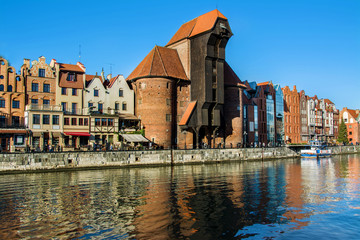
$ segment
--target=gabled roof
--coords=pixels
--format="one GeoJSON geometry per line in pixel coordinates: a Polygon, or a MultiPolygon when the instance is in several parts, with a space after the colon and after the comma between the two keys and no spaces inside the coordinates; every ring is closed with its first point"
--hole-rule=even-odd
{"type": "Polygon", "coordinates": [[[133,80],[141,78],[152,77],[167,77],[185,80],[189,80],[185,72],[182,64],[179,57],[177,50],[159,46],[155,46],[150,52],[143,60],[127,78],[126,80],[133,80]]]}
{"type": "MultiPolygon", "coordinates": [[[[78,65],[68,64],[63,63],[59,63],[58,62],[60,71],[64,71],[77,72],[85,73],[85,70],[78,65]]],[[[79,63],[79,64],[83,65],[80,63],[79,63]]]]}
{"type": "Polygon", "coordinates": [[[107,87],[110,88],[112,87],[116,80],[120,75],[119,73],[117,76],[111,78],[107,87]]]}
{"type": "Polygon", "coordinates": [[[200,16],[182,25],[168,43],[167,46],[177,42],[186,38],[190,38],[197,35],[208,31],[212,29],[214,26],[218,18],[221,18],[227,20],[227,18],[221,13],[216,9],[212,11],[211,11],[200,16]]]}
{"type": "Polygon", "coordinates": [[[85,75],[85,82],[86,80],[85,85],[85,87],[88,87],[94,78],[96,77],[100,79],[101,83],[103,83],[103,81],[102,76],[94,75],[87,75],[89,74],[85,75]]]}
{"type": "Polygon", "coordinates": [[[347,109],[347,111],[348,111],[351,116],[352,114],[352,116],[355,120],[358,116],[360,114],[356,112],[358,111],[351,109],[347,109]]]}
{"type": "Polygon", "coordinates": [[[324,102],[328,104],[335,104],[333,102],[328,99],[324,99],[324,102]]]}
{"type": "Polygon", "coordinates": [[[247,88],[246,87],[241,81],[234,71],[233,70],[228,64],[229,63],[225,62],[224,67],[224,84],[230,86],[235,86],[243,88],[247,88]]]}

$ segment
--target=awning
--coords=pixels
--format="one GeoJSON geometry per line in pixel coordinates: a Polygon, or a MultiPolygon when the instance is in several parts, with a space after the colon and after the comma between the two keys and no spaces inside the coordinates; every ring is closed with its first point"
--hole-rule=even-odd
{"type": "Polygon", "coordinates": [[[90,136],[92,135],[86,132],[64,132],[64,134],[70,136],[68,135],[73,136],[90,136]]]}
{"type": "Polygon", "coordinates": [[[140,134],[120,134],[126,141],[131,142],[149,142],[149,140],[144,137],[140,134]]]}

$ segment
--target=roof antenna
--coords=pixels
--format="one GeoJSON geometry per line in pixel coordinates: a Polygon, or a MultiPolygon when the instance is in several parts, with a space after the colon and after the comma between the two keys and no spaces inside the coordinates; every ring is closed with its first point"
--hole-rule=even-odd
{"type": "Polygon", "coordinates": [[[79,62],[81,62],[81,44],[79,44],[79,62]]]}
{"type": "Polygon", "coordinates": [[[112,74],[112,66],[114,66],[114,64],[110,63],[107,64],[110,66],[110,74],[112,74]]]}

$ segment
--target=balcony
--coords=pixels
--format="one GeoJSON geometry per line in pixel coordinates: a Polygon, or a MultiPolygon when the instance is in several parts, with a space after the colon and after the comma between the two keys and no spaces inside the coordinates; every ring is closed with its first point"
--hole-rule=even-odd
{"type": "Polygon", "coordinates": [[[63,110],[64,114],[69,115],[88,115],[88,113],[87,109],[77,108],[67,108],[63,110]]]}
{"type": "Polygon", "coordinates": [[[35,104],[31,104],[26,106],[26,110],[27,110],[31,111],[29,110],[46,111],[62,111],[62,106],[60,105],[41,105],[35,104]]]}
{"type": "Polygon", "coordinates": [[[0,114],[0,128],[13,129],[25,129],[25,121],[24,117],[14,117],[16,116],[11,117],[7,114],[2,114],[4,113],[0,114]]]}

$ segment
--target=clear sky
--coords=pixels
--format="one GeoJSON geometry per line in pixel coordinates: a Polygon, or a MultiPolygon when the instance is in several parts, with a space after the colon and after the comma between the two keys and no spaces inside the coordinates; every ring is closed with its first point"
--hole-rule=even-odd
{"type": "Polygon", "coordinates": [[[46,57],[48,64],[53,57],[59,62],[75,64],[79,59],[79,49],[81,53],[81,61],[87,69],[88,74],[100,73],[103,67],[106,74],[123,74],[126,78],[155,45],[164,46],[171,38],[182,24],[216,8],[227,17],[234,35],[230,40],[226,49],[226,60],[242,80],[262,82],[271,80],[275,84],[279,84],[283,87],[296,85],[299,91],[303,89],[310,96],[316,95],[320,98],[329,98],[340,109],[346,106],[353,109],[360,108],[360,0],[238,0],[230,1],[220,0],[146,1],[84,1],[80,0],[48,1],[32,1],[0,0],[1,31],[0,44],[0,55],[8,59],[17,70],[21,67],[24,57],[35,61],[42,55],[46,57]]]}

